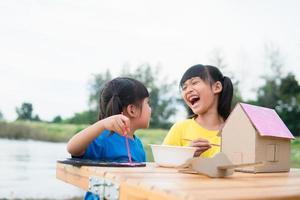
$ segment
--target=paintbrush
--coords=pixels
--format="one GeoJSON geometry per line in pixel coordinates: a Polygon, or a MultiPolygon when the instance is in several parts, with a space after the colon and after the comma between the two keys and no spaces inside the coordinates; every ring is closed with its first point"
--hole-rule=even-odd
{"type": "MultiPolygon", "coordinates": [[[[220,147],[220,145],[215,143],[208,143],[213,146],[220,147]]],[[[183,138],[184,140],[192,142],[193,140],[187,138],[183,138]]]]}
{"type": "Polygon", "coordinates": [[[125,127],[124,134],[125,138],[127,151],[128,158],[130,165],[132,162],[132,158],[129,144],[128,139],[128,135],[127,135],[129,131],[129,129],[126,125],[125,127]]]}
{"type": "MultiPolygon", "coordinates": [[[[129,129],[125,124],[125,129],[123,133],[125,138],[127,152],[128,158],[129,163],[132,164],[132,158],[130,148],[128,139],[128,135],[127,135],[129,131],[129,129]]],[[[123,115],[124,115],[122,111],[121,113],[123,115]]]]}

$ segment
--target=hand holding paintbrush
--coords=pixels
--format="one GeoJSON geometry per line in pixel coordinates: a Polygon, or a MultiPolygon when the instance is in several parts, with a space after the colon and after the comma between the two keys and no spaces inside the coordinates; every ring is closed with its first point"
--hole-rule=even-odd
{"type": "Polygon", "coordinates": [[[202,138],[200,138],[193,140],[185,138],[184,139],[184,140],[189,141],[190,141],[190,145],[188,146],[196,147],[198,148],[195,153],[194,156],[194,157],[198,157],[200,155],[205,151],[212,147],[213,146],[219,146],[217,147],[221,146],[219,144],[211,143],[207,140],[202,138]]]}
{"type": "MultiPolygon", "coordinates": [[[[215,143],[208,143],[212,146],[220,147],[220,145],[215,143]]],[[[187,141],[193,142],[193,140],[186,138],[183,139],[187,141]]]]}
{"type": "Polygon", "coordinates": [[[111,135],[115,133],[116,132],[124,136],[125,138],[126,147],[128,158],[128,162],[131,163],[132,163],[132,159],[129,142],[128,140],[128,136],[130,133],[129,124],[130,126],[129,120],[122,112],[121,114],[109,117],[104,120],[106,120],[112,123],[106,123],[110,125],[106,128],[109,130],[111,130],[109,135],[111,135]]]}

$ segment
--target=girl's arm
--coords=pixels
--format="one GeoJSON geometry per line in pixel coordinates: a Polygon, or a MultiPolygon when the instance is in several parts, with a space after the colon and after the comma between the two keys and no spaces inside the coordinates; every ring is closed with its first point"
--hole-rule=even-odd
{"type": "Polygon", "coordinates": [[[79,132],[70,139],[67,145],[67,150],[71,155],[76,156],[82,156],[90,143],[95,139],[105,130],[109,130],[117,132],[122,134],[126,134],[126,127],[130,127],[130,122],[128,118],[124,115],[120,114],[119,115],[115,115],[104,119],[99,121],[88,127],[79,132]]]}

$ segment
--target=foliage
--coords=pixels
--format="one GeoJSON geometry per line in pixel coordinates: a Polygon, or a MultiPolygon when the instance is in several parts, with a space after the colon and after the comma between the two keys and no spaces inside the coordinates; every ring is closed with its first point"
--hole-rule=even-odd
{"type": "Polygon", "coordinates": [[[24,120],[35,121],[39,122],[42,121],[39,116],[38,114],[37,116],[37,114],[33,116],[33,105],[31,103],[25,102],[23,103],[22,104],[20,108],[17,107],[16,110],[17,116],[18,114],[17,120],[24,120]]]}
{"type": "Polygon", "coordinates": [[[18,120],[30,120],[34,119],[32,117],[33,107],[31,103],[24,102],[24,104],[23,102],[20,108],[16,108],[16,112],[18,116],[17,119],[18,120]]]}
{"type": "Polygon", "coordinates": [[[112,78],[111,74],[109,70],[108,70],[103,74],[94,74],[89,82],[89,88],[90,92],[89,101],[89,105],[90,109],[79,113],[75,113],[74,116],[70,117],[70,118],[65,120],[66,123],[77,124],[92,124],[98,120],[98,113],[99,108],[98,105],[100,93],[105,83],[111,80],[112,78]]]}
{"type": "Polygon", "coordinates": [[[261,77],[265,80],[264,86],[263,84],[258,90],[257,99],[250,102],[260,106],[272,108],[276,110],[279,115],[286,124],[290,130],[294,135],[299,136],[300,134],[300,125],[298,121],[300,118],[300,86],[293,73],[289,73],[284,76],[282,72],[283,62],[277,58],[280,57],[278,49],[273,49],[267,48],[268,52],[267,53],[269,61],[270,66],[269,66],[272,71],[270,75],[261,77]]]}
{"type": "Polygon", "coordinates": [[[36,115],[30,120],[35,121],[42,121],[39,116],[40,115],[36,115]]]}
{"type": "Polygon", "coordinates": [[[300,134],[300,125],[298,120],[300,119],[300,87],[298,82],[293,74],[291,72],[286,76],[281,78],[277,81],[273,80],[266,80],[266,83],[259,90],[257,101],[255,103],[259,105],[267,107],[274,108],[282,119],[287,125],[290,130],[294,135],[299,136],[300,134]]]}
{"type": "Polygon", "coordinates": [[[52,123],[62,123],[63,121],[62,117],[59,115],[53,118],[52,123]]]}
{"type": "Polygon", "coordinates": [[[79,113],[75,113],[74,116],[70,118],[65,120],[66,123],[77,124],[92,124],[96,122],[98,118],[98,112],[94,110],[87,110],[89,111],[84,111],[79,113]]]}
{"type": "MultiPolygon", "coordinates": [[[[169,128],[171,124],[169,120],[171,116],[175,115],[176,109],[176,105],[175,107],[176,99],[171,94],[173,87],[176,84],[173,82],[167,83],[165,80],[163,81],[158,80],[158,69],[154,71],[149,64],[145,64],[136,68],[134,72],[124,68],[122,71],[120,76],[125,76],[134,78],[142,82],[146,86],[149,91],[150,95],[150,102],[152,110],[152,113],[150,125],[151,127],[160,128],[169,128]]],[[[100,92],[104,84],[112,78],[109,69],[103,74],[95,74],[93,78],[90,82],[90,96],[89,101],[90,107],[90,111],[86,111],[81,113],[77,113],[71,118],[66,121],[69,123],[92,123],[97,120],[99,92],[100,92]]]]}
{"type": "Polygon", "coordinates": [[[173,116],[176,112],[176,98],[172,94],[175,85],[178,85],[174,81],[168,83],[166,79],[162,80],[158,80],[159,74],[159,70],[157,67],[154,71],[149,64],[144,64],[139,66],[138,66],[134,72],[127,71],[123,70],[123,76],[126,76],[134,78],[142,82],[147,88],[149,90],[150,96],[149,98],[152,111],[150,127],[155,128],[170,128],[171,124],[169,120],[171,116],[173,116]]]}
{"type": "Polygon", "coordinates": [[[103,74],[94,74],[91,80],[90,81],[89,86],[90,92],[89,101],[89,105],[92,110],[97,110],[98,108],[98,104],[99,100],[100,92],[102,89],[105,83],[111,80],[112,78],[112,76],[109,70],[108,70],[103,74]]]}

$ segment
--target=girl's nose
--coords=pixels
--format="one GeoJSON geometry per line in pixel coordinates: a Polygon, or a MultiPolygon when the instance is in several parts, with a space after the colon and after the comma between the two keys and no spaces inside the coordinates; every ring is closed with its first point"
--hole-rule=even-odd
{"type": "Polygon", "coordinates": [[[193,91],[193,86],[191,85],[187,85],[186,90],[185,92],[188,93],[192,91],[193,91]]]}

